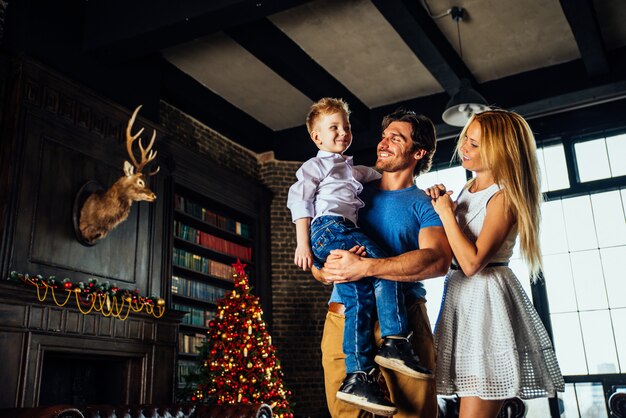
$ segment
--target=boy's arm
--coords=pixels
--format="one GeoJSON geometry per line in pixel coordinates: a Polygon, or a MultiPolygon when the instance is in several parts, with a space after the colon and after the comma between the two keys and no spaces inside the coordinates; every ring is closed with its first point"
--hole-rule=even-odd
{"type": "Polygon", "coordinates": [[[294,257],[294,263],[304,270],[311,267],[313,258],[310,246],[310,240],[309,236],[311,220],[315,213],[315,209],[314,202],[317,189],[321,180],[324,176],[323,168],[317,159],[313,158],[304,163],[296,172],[297,182],[290,187],[288,194],[287,206],[291,212],[293,221],[296,225],[296,235],[297,245],[294,257]]]}
{"type": "Polygon", "coordinates": [[[395,257],[383,258],[364,258],[343,250],[333,250],[327,259],[324,269],[326,273],[323,279],[334,282],[346,282],[355,281],[365,277],[377,277],[395,281],[412,282],[445,275],[451,262],[452,253],[443,228],[434,226],[421,229],[419,233],[419,243],[420,249],[408,252],[395,257]]]}
{"type": "Polygon", "coordinates": [[[304,218],[300,218],[295,221],[296,227],[296,235],[297,245],[294,258],[294,263],[304,270],[311,268],[313,261],[313,257],[310,244],[310,229],[311,217],[306,217],[304,218]]]}
{"type": "Polygon", "coordinates": [[[291,213],[293,222],[300,218],[310,217],[314,217],[315,213],[315,199],[318,187],[321,181],[326,175],[320,162],[316,158],[312,158],[304,163],[296,172],[297,181],[289,188],[287,199],[287,206],[291,213]]]}

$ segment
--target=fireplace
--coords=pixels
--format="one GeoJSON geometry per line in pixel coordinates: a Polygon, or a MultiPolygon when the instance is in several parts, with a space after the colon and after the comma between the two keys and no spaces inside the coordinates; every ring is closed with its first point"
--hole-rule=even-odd
{"type": "Polygon", "coordinates": [[[76,405],[91,404],[120,404],[126,402],[128,390],[128,379],[132,365],[133,359],[75,354],[50,351],[44,354],[41,380],[39,392],[39,405],[43,406],[59,404],[72,404],[76,405]]]}
{"type": "MultiPolygon", "coordinates": [[[[120,404],[141,403],[145,397],[146,383],[144,378],[148,376],[147,368],[151,351],[137,352],[135,347],[129,349],[118,344],[105,343],[103,348],[93,344],[60,347],[57,341],[49,346],[45,340],[41,344],[37,344],[39,353],[37,362],[41,371],[38,381],[38,396],[34,403],[40,406],[60,404],[120,404]]],[[[72,339],[63,342],[72,344],[72,339]]]]}
{"type": "Polygon", "coordinates": [[[44,406],[54,404],[123,404],[170,403],[174,399],[175,369],[178,327],[182,313],[169,312],[159,320],[145,315],[130,315],[126,321],[94,314],[84,315],[75,309],[59,307],[40,303],[33,294],[23,292],[21,287],[0,283],[0,348],[5,358],[0,367],[0,380],[4,387],[0,394],[0,408],[44,406]]]}

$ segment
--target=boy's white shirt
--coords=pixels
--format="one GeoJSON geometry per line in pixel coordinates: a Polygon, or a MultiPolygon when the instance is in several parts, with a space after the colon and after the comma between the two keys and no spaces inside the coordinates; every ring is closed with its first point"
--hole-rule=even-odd
{"type": "Polygon", "coordinates": [[[345,217],[356,225],[358,210],[365,205],[358,197],[363,188],[362,184],[371,181],[380,179],[381,175],[374,169],[364,166],[354,166],[352,157],[320,150],[315,157],[308,160],[296,171],[297,182],[290,187],[288,195],[287,205],[291,212],[293,221],[306,217],[314,219],[319,216],[331,215],[345,217]]]}

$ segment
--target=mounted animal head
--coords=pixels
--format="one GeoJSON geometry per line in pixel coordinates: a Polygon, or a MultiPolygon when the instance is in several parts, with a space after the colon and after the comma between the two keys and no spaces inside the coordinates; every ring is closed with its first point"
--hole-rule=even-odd
{"type": "Polygon", "coordinates": [[[147,184],[148,177],[157,173],[160,167],[146,175],[142,173],[143,168],[156,158],[157,152],[152,150],[156,136],[156,131],[153,132],[150,142],[145,149],[140,136],[145,129],[141,128],[134,136],[131,132],[133,124],[141,106],[137,106],[128,123],[126,131],[126,147],[130,161],[124,161],[123,171],[124,175],[115,182],[108,190],[92,193],[85,201],[81,209],[79,227],[82,238],[90,245],[103,238],[114,228],[128,218],[133,201],[146,201],[151,202],[155,200],[156,196],[149,188],[147,184]],[[138,144],[141,155],[139,163],[133,150],[133,145],[138,138],[138,144]]]}

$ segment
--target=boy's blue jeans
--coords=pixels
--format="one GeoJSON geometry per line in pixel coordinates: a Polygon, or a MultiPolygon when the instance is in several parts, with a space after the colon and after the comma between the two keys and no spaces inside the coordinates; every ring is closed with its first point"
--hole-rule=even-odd
{"type": "MultiPolygon", "coordinates": [[[[345,307],[345,324],[343,344],[343,350],[346,356],[346,374],[358,371],[368,371],[375,366],[373,359],[375,346],[373,333],[374,321],[374,307],[377,308],[382,337],[397,335],[407,336],[407,318],[402,287],[402,283],[373,277],[368,277],[354,282],[335,284],[336,288],[345,307]]],[[[365,246],[368,257],[379,258],[385,257],[384,252],[358,228],[351,221],[339,216],[320,216],[311,223],[311,243],[315,266],[320,269],[332,249],[348,250],[356,245],[365,246]]]]}

